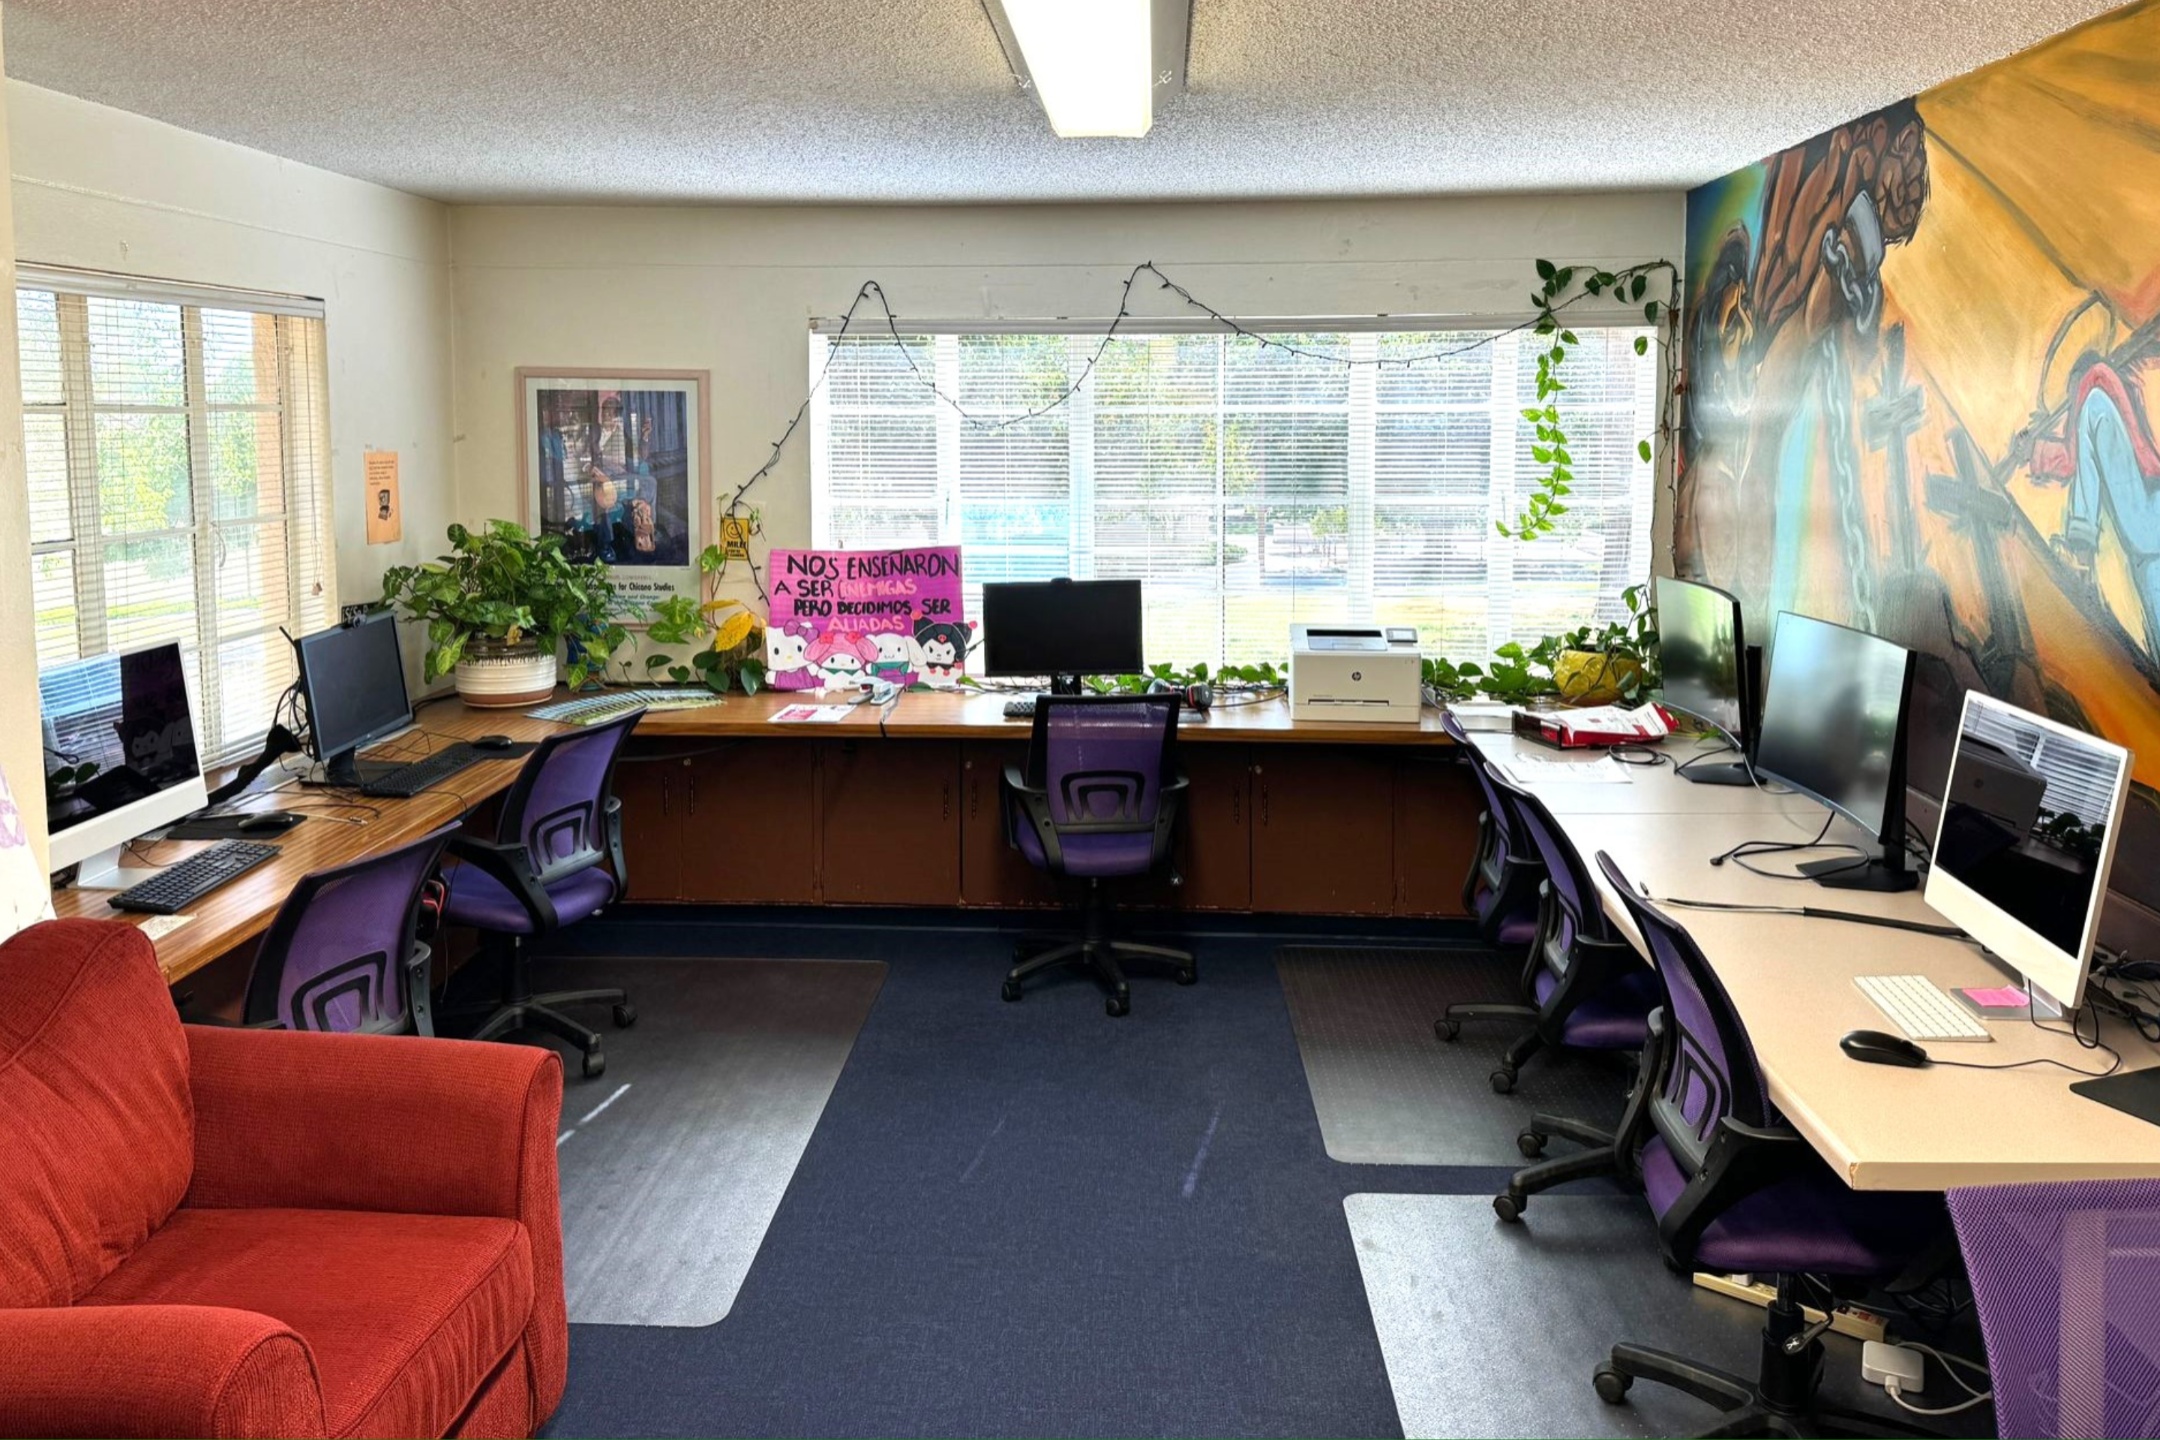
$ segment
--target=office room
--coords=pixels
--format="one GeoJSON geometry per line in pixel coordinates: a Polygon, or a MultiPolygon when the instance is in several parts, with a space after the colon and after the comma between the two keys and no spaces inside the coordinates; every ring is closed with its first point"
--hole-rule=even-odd
{"type": "Polygon", "coordinates": [[[531,0],[526,4],[6,0],[0,339],[0,1373],[0,1435],[2160,1436],[2160,0],[1505,6],[1236,0],[531,0]]]}

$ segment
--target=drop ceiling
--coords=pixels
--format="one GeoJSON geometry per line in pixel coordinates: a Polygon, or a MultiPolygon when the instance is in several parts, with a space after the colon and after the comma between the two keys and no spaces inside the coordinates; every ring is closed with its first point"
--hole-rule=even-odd
{"type": "Polygon", "coordinates": [[[1058,140],[1014,79],[979,0],[40,0],[7,0],[5,51],[10,76],[321,167],[448,201],[897,202],[1072,201],[1395,195],[1671,187],[1695,184],[1845,119],[2002,56],[2112,7],[2102,0],[1662,0],[1193,0],[1186,92],[1159,99],[1153,133],[1141,140],[1058,140]]]}

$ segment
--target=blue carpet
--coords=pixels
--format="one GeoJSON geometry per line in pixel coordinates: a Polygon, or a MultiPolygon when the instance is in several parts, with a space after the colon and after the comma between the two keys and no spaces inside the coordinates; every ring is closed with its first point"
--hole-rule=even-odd
{"type": "Polygon", "coordinates": [[[1200,959],[1198,986],[1136,977],[1130,1017],[1110,1020],[1092,982],[1050,980],[1013,1005],[997,997],[1011,933],[805,916],[750,921],[632,912],[574,935],[580,955],[820,956],[885,960],[892,969],[730,1316],[707,1330],[574,1327],[569,1388],[551,1435],[1395,1435],[1401,1433],[1341,1206],[1356,1191],[1491,1194],[1505,1179],[1499,1169],[1350,1166],[1326,1158],[1273,959],[1278,943],[1313,927],[1186,937],[1200,959]]]}

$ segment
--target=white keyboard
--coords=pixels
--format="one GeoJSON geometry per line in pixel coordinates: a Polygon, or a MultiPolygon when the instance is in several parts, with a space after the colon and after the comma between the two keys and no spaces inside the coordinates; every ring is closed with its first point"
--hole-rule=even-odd
{"type": "Polygon", "coordinates": [[[1910,1040],[1932,1042],[1958,1042],[1989,1041],[1993,1038],[1975,1016],[1929,978],[1918,975],[1856,976],[1856,985],[1910,1040]]]}

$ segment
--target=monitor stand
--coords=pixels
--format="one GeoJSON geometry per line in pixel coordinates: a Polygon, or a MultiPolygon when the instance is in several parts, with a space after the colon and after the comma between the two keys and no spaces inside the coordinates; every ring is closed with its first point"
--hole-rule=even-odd
{"type": "Polygon", "coordinates": [[[401,762],[359,760],[355,749],[336,754],[300,779],[303,786],[313,788],[359,789],[364,785],[383,778],[401,767],[401,762]]]}
{"type": "Polygon", "coordinates": [[[1078,696],[1084,694],[1079,674],[1055,674],[1050,677],[1050,688],[1048,693],[1059,696],[1078,696]]]}
{"type": "Polygon", "coordinates": [[[1908,891],[1918,887],[1919,875],[1907,867],[1902,851],[1868,859],[1863,867],[1850,858],[1832,859],[1805,862],[1796,867],[1798,873],[1827,888],[1892,893],[1908,891]]]}
{"type": "Polygon", "coordinates": [[[1693,765],[1678,771],[1682,778],[1693,783],[1717,786],[1754,786],[1756,781],[1750,767],[1745,762],[1729,762],[1724,764],[1709,766],[1693,765]]]}
{"type": "Polygon", "coordinates": [[[154,878],[168,866],[148,865],[128,854],[126,845],[117,845],[95,853],[80,862],[73,884],[75,888],[87,890],[123,890],[154,878]]]}

